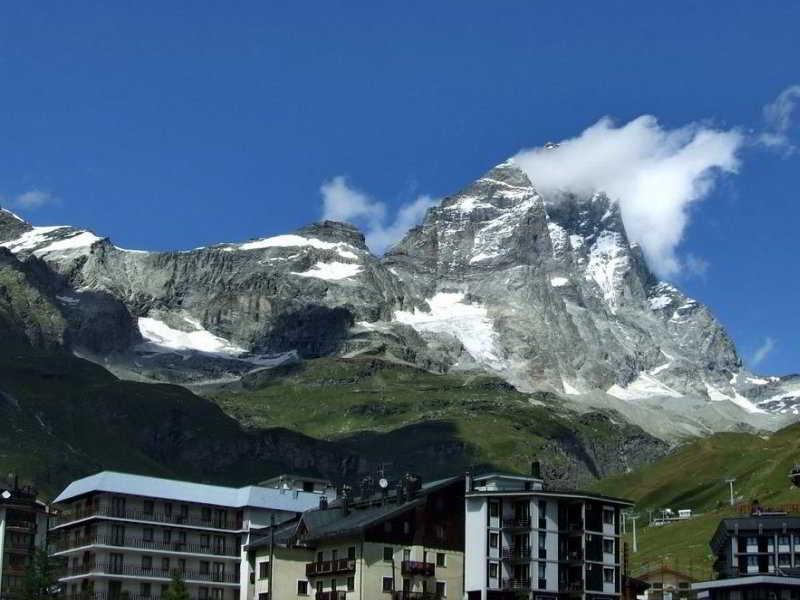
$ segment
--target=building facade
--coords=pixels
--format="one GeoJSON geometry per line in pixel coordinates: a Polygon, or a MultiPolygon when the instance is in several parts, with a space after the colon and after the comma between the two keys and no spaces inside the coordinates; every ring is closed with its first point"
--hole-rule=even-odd
{"type": "Polygon", "coordinates": [[[649,587],[642,595],[643,600],[695,600],[696,594],[692,591],[691,586],[697,580],[686,573],[666,566],[662,566],[637,575],[637,579],[649,585],[649,587]]]}
{"type": "Polygon", "coordinates": [[[256,575],[252,591],[256,600],[291,599],[313,596],[317,600],[360,600],[387,599],[428,600],[452,598],[460,600],[463,596],[464,549],[463,524],[464,491],[463,476],[417,486],[401,483],[395,489],[351,500],[347,498],[305,513],[295,521],[263,532],[263,536],[249,546],[253,571],[256,575]]]}
{"type": "Polygon", "coordinates": [[[320,495],[312,492],[252,486],[233,488],[111,472],[103,472],[71,483],[55,500],[60,511],[50,530],[52,555],[61,559],[64,565],[59,581],[65,596],[70,598],[157,600],[176,573],[184,580],[192,598],[198,600],[247,600],[247,586],[239,585],[251,575],[242,549],[250,540],[251,530],[292,519],[303,511],[318,505],[320,495]]]}
{"type": "Polygon", "coordinates": [[[610,599],[619,597],[622,590],[620,511],[633,504],[625,500],[574,491],[563,491],[546,489],[536,467],[533,476],[528,477],[495,473],[467,479],[465,522],[465,588],[468,600],[490,600],[521,597],[547,599],[563,598],[588,599],[610,599]]]}
{"type": "Polygon", "coordinates": [[[785,514],[754,514],[748,517],[722,519],[710,543],[710,547],[716,559],[714,563],[717,579],[695,583],[691,586],[698,600],[800,600],[800,517],[792,517],[785,514]]]}
{"type": "Polygon", "coordinates": [[[0,600],[12,600],[18,598],[21,594],[25,572],[36,551],[45,549],[46,545],[48,510],[47,506],[37,499],[36,491],[28,487],[21,488],[15,480],[6,484],[0,483],[0,600]]]}

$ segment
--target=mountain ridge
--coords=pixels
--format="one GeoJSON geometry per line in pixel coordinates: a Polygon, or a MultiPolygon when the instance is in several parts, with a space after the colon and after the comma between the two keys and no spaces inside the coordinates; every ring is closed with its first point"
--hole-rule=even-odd
{"type": "Polygon", "coordinates": [[[105,348],[76,346],[77,350],[123,376],[196,384],[205,380],[234,379],[250,371],[293,360],[330,356],[376,355],[436,372],[487,371],[508,381],[524,392],[543,390],[559,393],[567,405],[614,409],[652,433],[668,439],[738,428],[775,429],[800,410],[800,382],[794,377],[763,379],[744,369],[733,342],[708,309],[651,273],[639,247],[629,241],[617,204],[604,195],[541,197],[522,170],[508,160],[428,211],[424,219],[382,257],[373,256],[356,226],[328,221],[310,225],[288,234],[176,252],[127,251],[88,231],[69,227],[34,227],[0,211],[0,243],[24,261],[43,261],[59,281],[58,303],[67,314],[82,315],[89,293],[124,307],[131,319],[118,318],[105,348]]]}

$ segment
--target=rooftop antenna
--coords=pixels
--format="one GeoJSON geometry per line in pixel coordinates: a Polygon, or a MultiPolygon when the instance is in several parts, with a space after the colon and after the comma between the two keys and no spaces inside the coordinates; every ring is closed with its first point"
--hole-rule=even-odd
{"type": "Polygon", "coordinates": [[[733,485],[735,481],[736,483],[736,478],[727,478],[726,477],[725,482],[729,484],[730,490],[730,506],[734,506],[735,502],[734,493],[734,489],[733,485]]]}

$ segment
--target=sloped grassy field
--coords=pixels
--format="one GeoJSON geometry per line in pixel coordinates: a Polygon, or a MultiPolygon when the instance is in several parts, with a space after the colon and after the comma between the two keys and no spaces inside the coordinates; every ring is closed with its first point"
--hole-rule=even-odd
{"type": "Polygon", "coordinates": [[[800,504],[800,490],[791,485],[788,475],[794,464],[800,462],[800,424],[795,424],[767,437],[741,433],[724,433],[691,442],[665,458],[627,474],[605,478],[594,486],[598,491],[631,498],[637,502],[636,511],[641,516],[639,525],[646,525],[649,510],[690,508],[701,515],[691,520],[660,527],[640,526],[638,530],[639,552],[631,555],[631,563],[635,573],[663,563],[704,576],[710,575],[712,560],[708,544],[721,518],[736,515],[755,499],[763,505],[790,508],[794,504],[800,504]],[[738,509],[730,507],[727,478],[737,478],[734,487],[738,509]]]}

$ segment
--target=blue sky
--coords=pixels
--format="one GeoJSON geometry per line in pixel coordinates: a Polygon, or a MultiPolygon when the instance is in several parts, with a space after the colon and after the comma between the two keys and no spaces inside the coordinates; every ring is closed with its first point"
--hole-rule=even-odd
{"type": "Polygon", "coordinates": [[[690,128],[739,133],[735,171],[714,178],[714,188],[684,209],[689,218],[673,251],[683,267],[669,276],[692,295],[709,304],[734,336],[747,363],[762,349],[758,370],[769,373],[800,372],[800,270],[798,263],[800,152],[791,153],[791,143],[800,144],[800,111],[788,111],[779,147],[758,142],[776,126],[765,121],[762,109],[800,81],[799,2],[664,3],[424,2],[326,2],[312,3],[22,3],[5,6],[0,28],[0,196],[35,224],[77,224],[110,236],[122,247],[171,250],[285,232],[321,217],[321,185],[339,176],[390,212],[425,195],[435,198],[453,192],[494,164],[526,148],[575,137],[606,115],[620,127],[643,114],[656,116],[661,133],[690,128]]]}

